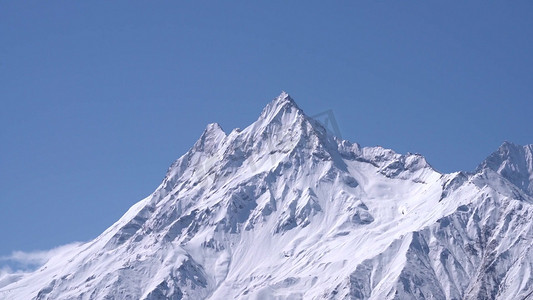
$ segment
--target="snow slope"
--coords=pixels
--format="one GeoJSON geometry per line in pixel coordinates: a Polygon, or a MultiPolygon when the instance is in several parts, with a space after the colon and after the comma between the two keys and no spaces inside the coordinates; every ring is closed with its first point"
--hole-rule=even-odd
{"type": "Polygon", "coordinates": [[[0,299],[530,299],[533,294],[533,190],[532,145],[523,147],[506,143],[479,166],[475,173],[439,174],[418,154],[401,155],[380,147],[363,147],[331,136],[320,124],[305,115],[285,92],[265,107],[258,120],[243,130],[236,129],[227,134],[216,124],[210,124],[193,147],[170,167],[164,180],[154,193],[132,206],[123,217],[94,240],[77,246],[51,259],[40,269],[0,288],[0,299]]]}

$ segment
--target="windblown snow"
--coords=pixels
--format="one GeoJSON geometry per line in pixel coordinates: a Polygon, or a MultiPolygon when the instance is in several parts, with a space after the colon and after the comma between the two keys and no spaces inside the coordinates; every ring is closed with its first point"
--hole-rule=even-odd
{"type": "Polygon", "coordinates": [[[52,258],[35,272],[15,278],[0,288],[0,299],[445,299],[533,299],[533,145],[519,146],[507,142],[485,160],[474,173],[441,174],[432,168],[420,154],[401,155],[380,147],[363,147],[332,136],[317,122],[305,114],[285,92],[264,108],[257,121],[243,130],[236,129],[226,134],[218,124],[210,124],[193,147],[170,167],[161,185],[149,196],[131,207],[121,219],[92,241],[78,245],[52,258]]]}

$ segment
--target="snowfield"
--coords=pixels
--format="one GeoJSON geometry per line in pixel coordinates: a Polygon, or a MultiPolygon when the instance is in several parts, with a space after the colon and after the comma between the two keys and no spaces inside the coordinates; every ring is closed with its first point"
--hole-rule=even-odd
{"type": "Polygon", "coordinates": [[[0,299],[377,299],[533,299],[533,145],[519,146],[506,142],[472,173],[442,174],[436,171],[418,154],[401,155],[380,147],[363,147],[332,136],[319,123],[305,115],[288,94],[283,93],[264,108],[258,120],[243,130],[236,129],[227,134],[216,124],[210,124],[193,147],[170,167],[162,183],[153,193],[130,208],[123,217],[93,241],[77,245],[54,257],[35,272],[12,279],[0,288],[0,299]]]}

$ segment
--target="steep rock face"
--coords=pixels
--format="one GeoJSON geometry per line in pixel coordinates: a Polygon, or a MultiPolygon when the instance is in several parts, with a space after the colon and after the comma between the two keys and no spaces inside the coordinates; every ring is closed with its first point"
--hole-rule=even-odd
{"type": "Polygon", "coordinates": [[[521,299],[532,294],[532,248],[531,146],[502,150],[488,158],[475,174],[462,173],[442,174],[437,172],[418,154],[401,155],[380,147],[363,147],[333,137],[317,122],[306,116],[287,94],[283,93],[266,106],[258,120],[243,130],[234,130],[227,135],[217,124],[210,124],[193,147],[170,167],[163,181],[153,194],[136,204],[116,223],[95,239],[52,259],[41,268],[0,289],[0,299],[304,299],[521,299]]]}

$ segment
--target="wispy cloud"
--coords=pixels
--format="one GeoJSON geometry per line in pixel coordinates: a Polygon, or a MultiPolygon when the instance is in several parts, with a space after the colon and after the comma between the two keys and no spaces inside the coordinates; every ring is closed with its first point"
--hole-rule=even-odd
{"type": "Polygon", "coordinates": [[[24,275],[33,271],[40,267],[50,260],[53,256],[61,255],[78,246],[82,243],[76,242],[57,247],[48,250],[32,251],[28,252],[22,251],[13,251],[10,255],[4,256],[0,256],[0,288],[4,287],[21,279],[24,275]]]}
{"type": "Polygon", "coordinates": [[[64,253],[77,246],[82,243],[76,242],[57,247],[47,250],[32,251],[28,252],[22,251],[14,251],[9,255],[0,257],[0,275],[8,273],[13,273],[21,271],[30,271],[43,265],[51,258],[62,253],[64,253]]]}
{"type": "Polygon", "coordinates": [[[0,289],[4,287],[21,279],[27,273],[23,271],[19,270],[12,270],[10,267],[6,266],[4,267],[0,267],[0,289]]]}

